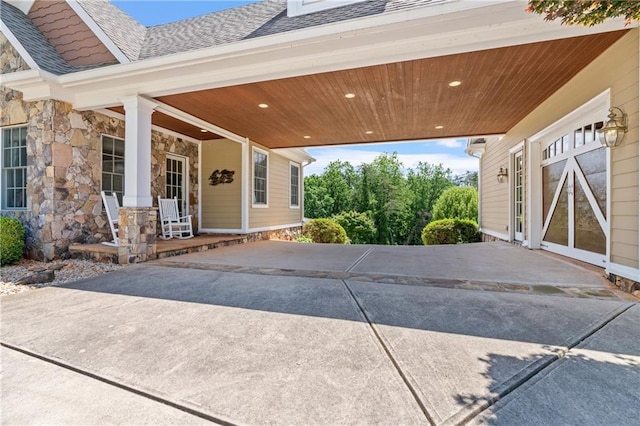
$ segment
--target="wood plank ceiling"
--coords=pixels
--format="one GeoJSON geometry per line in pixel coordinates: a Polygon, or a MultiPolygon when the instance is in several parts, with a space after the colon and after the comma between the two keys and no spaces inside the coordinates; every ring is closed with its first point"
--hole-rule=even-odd
{"type": "Polygon", "coordinates": [[[627,32],[613,32],[447,56],[339,71],[159,97],[160,101],[271,148],[313,146],[388,141],[431,139],[505,133],[627,32]],[[460,87],[449,87],[451,81],[461,81],[460,87]],[[348,92],[356,95],[350,99],[344,97],[348,92]],[[259,108],[264,102],[269,108],[259,108]]]}

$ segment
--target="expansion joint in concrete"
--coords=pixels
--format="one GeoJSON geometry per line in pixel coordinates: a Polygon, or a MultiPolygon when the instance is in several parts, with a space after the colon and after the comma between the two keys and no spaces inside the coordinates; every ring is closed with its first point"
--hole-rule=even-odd
{"type": "Polygon", "coordinates": [[[26,355],[90,378],[118,388],[146,398],[155,402],[160,403],[184,412],[211,422],[224,426],[236,426],[235,424],[199,411],[184,405],[161,397],[125,384],[117,382],[107,378],[85,370],[35,352],[10,344],[4,342],[0,342],[0,346],[26,355]]]}
{"type": "Polygon", "coordinates": [[[598,322],[590,325],[582,332],[578,338],[566,344],[565,348],[554,352],[552,355],[546,356],[538,360],[522,372],[506,382],[501,389],[495,389],[497,395],[489,400],[476,405],[471,406],[468,410],[463,410],[445,421],[442,425],[462,425],[466,424],[474,418],[480,416],[489,408],[493,406],[510,394],[521,387],[527,385],[533,385],[544,377],[557,366],[559,362],[565,358],[576,346],[588,339],[634,306],[631,302],[630,304],[616,308],[598,322]]]}
{"type": "MultiPolygon", "coordinates": [[[[350,296],[367,322],[373,334],[404,383],[405,384],[431,426],[435,426],[437,424],[432,417],[428,410],[415,388],[411,383],[403,371],[387,345],[380,335],[366,312],[345,280],[341,280],[350,296]]],[[[369,253],[368,251],[363,257],[369,253]]]]}

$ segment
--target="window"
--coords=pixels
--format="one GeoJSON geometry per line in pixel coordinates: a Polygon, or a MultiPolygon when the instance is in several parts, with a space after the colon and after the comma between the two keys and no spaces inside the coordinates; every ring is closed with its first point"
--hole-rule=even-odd
{"type": "Polygon", "coordinates": [[[8,128],[2,129],[2,149],[0,154],[2,169],[1,177],[2,197],[2,209],[26,209],[27,205],[27,175],[26,177],[27,162],[26,139],[27,130],[26,126],[18,127],[8,128]]]}
{"type": "Polygon", "coordinates": [[[300,169],[298,165],[290,162],[290,207],[294,208],[298,208],[300,206],[299,202],[300,184],[300,169]]]}
{"type": "Polygon", "coordinates": [[[268,203],[268,154],[264,151],[254,148],[253,151],[253,203],[254,207],[267,207],[268,203]]]}
{"type": "Polygon", "coordinates": [[[104,135],[102,137],[102,190],[109,194],[115,192],[118,198],[120,205],[122,205],[122,199],[124,191],[125,166],[124,162],[125,144],[125,140],[104,135]]]}

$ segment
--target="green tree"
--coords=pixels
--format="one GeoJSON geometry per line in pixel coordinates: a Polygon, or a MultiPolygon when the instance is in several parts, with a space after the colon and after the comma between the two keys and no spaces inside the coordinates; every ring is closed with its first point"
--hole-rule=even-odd
{"type": "Polygon", "coordinates": [[[374,243],[377,235],[377,230],[374,222],[367,214],[354,211],[343,212],[333,217],[333,219],[345,229],[346,233],[352,244],[367,244],[374,243]]]}
{"type": "Polygon", "coordinates": [[[444,168],[442,164],[438,165],[434,165],[424,162],[419,162],[415,170],[411,169],[407,175],[407,183],[410,195],[411,195],[408,201],[409,219],[408,227],[409,231],[405,243],[411,245],[422,244],[421,234],[422,230],[431,220],[433,206],[444,190],[454,185],[451,175],[451,171],[444,168]]]}
{"type": "Polygon", "coordinates": [[[628,23],[635,20],[640,20],[640,1],[636,0],[529,0],[528,4],[527,11],[544,15],[545,20],[551,20],[560,19],[563,24],[572,25],[592,26],[603,22],[608,18],[625,17],[628,23]]]}
{"type": "Polygon", "coordinates": [[[452,187],[443,192],[436,202],[433,208],[433,220],[448,219],[468,219],[477,222],[478,210],[478,197],[476,188],[468,187],[452,187]]]}
{"type": "Polygon", "coordinates": [[[334,203],[334,201],[324,184],[322,177],[317,175],[311,175],[304,178],[304,183],[305,187],[304,194],[304,216],[310,218],[321,218],[331,216],[334,203]]]}
{"type": "Polygon", "coordinates": [[[403,166],[396,153],[390,154],[385,153],[376,157],[372,163],[361,165],[359,169],[360,178],[356,190],[357,210],[361,212],[370,211],[377,229],[377,235],[376,242],[380,244],[398,244],[404,243],[408,229],[408,207],[407,200],[411,198],[403,172],[403,166]]]}
{"type": "Polygon", "coordinates": [[[461,186],[470,186],[478,189],[478,171],[468,171],[463,174],[454,176],[454,180],[456,185],[461,186]]]}

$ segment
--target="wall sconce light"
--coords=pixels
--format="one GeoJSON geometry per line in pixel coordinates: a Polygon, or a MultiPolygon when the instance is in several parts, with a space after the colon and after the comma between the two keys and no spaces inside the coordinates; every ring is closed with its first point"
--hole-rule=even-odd
{"type": "Polygon", "coordinates": [[[508,172],[506,167],[500,167],[499,171],[497,175],[497,179],[498,183],[504,183],[507,181],[508,177],[508,172]]]}
{"type": "Polygon", "coordinates": [[[619,145],[628,129],[628,116],[619,107],[613,107],[609,109],[608,120],[602,128],[597,130],[600,142],[603,146],[611,148],[619,145]],[[619,117],[614,110],[618,110],[621,114],[619,117]]]}

